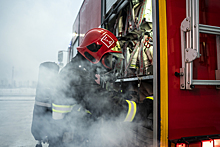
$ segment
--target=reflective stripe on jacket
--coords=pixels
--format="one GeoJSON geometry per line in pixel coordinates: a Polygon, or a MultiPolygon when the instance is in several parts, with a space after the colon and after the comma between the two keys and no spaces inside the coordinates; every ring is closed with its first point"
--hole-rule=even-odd
{"type": "Polygon", "coordinates": [[[125,122],[132,122],[136,114],[137,108],[136,103],[133,101],[126,100],[127,104],[128,102],[128,106],[129,106],[127,115],[124,121],[125,122]]]}
{"type": "Polygon", "coordinates": [[[52,106],[52,113],[53,111],[52,115],[53,119],[57,120],[62,119],[63,119],[66,114],[70,112],[71,112],[72,108],[76,105],[57,105],[53,103],[52,106]]]}
{"type": "Polygon", "coordinates": [[[146,99],[154,100],[154,97],[152,96],[147,96],[146,99]]]}

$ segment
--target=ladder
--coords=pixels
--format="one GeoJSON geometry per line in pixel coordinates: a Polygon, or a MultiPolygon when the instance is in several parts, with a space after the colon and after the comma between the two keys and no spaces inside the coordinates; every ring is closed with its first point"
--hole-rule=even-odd
{"type": "Polygon", "coordinates": [[[182,68],[180,68],[180,89],[192,90],[193,89],[195,85],[216,85],[216,89],[220,89],[220,27],[201,24],[199,24],[199,0],[186,0],[186,17],[182,22],[180,27],[181,35],[181,48],[182,64],[182,68]],[[193,60],[200,57],[200,42],[199,33],[212,34],[216,35],[217,58],[217,70],[215,71],[216,79],[217,80],[197,80],[193,79],[193,60]]]}

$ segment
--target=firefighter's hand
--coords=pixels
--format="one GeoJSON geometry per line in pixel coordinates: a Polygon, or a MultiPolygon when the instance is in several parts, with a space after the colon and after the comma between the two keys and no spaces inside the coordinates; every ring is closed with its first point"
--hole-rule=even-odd
{"type": "Polygon", "coordinates": [[[100,75],[99,74],[95,74],[95,76],[97,79],[96,78],[95,82],[100,85],[100,75]]]}

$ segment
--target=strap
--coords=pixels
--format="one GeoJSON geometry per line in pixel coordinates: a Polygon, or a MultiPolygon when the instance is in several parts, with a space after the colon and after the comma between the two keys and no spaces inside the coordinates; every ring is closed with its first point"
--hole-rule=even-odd
{"type": "Polygon", "coordinates": [[[141,7],[138,18],[138,26],[140,26],[142,22],[144,15],[146,7],[146,2],[147,4],[146,0],[142,0],[144,1],[142,2],[141,7]]]}
{"type": "Polygon", "coordinates": [[[122,11],[122,9],[119,13],[118,18],[117,18],[115,23],[114,26],[113,35],[114,33],[116,37],[117,36],[119,35],[115,33],[118,31],[116,31],[117,27],[119,30],[118,26],[119,27],[118,25],[119,23],[122,11]]]}
{"type": "Polygon", "coordinates": [[[152,54],[153,52],[152,51],[153,47],[153,46],[148,47],[150,48],[145,48],[145,53],[147,56],[149,62],[148,65],[153,65],[153,55],[152,54]],[[151,53],[151,52],[152,52],[152,53],[151,53]]]}
{"type": "Polygon", "coordinates": [[[127,115],[124,121],[125,122],[132,122],[136,114],[137,106],[136,108],[136,103],[133,101],[126,100],[127,104],[128,102],[128,106],[129,106],[127,115]]]}
{"type": "Polygon", "coordinates": [[[139,75],[143,75],[144,73],[144,63],[143,54],[144,44],[146,36],[145,35],[141,41],[139,52],[139,57],[138,55],[139,59],[139,75]]]}
{"type": "Polygon", "coordinates": [[[128,26],[129,20],[129,10],[128,7],[126,12],[127,12],[126,22],[125,20],[125,26],[124,35],[127,35],[128,26]]]}
{"type": "Polygon", "coordinates": [[[124,61],[124,65],[123,63],[124,68],[124,70],[127,65],[127,58],[129,55],[127,51],[128,41],[126,42],[125,43],[123,47],[123,53],[125,60],[124,61]]]}
{"type": "Polygon", "coordinates": [[[48,103],[40,102],[35,100],[35,105],[46,107],[49,107],[50,109],[51,105],[52,104],[48,103]]]}
{"type": "MultiPolygon", "coordinates": [[[[119,33],[120,31],[119,31],[119,25],[122,25],[121,13],[122,13],[122,10],[121,10],[118,15],[118,18],[116,20],[114,25],[113,33],[115,36],[120,36],[120,34],[119,33]],[[118,34],[117,34],[118,33],[118,34]]],[[[122,32],[121,32],[122,33],[122,32]]],[[[121,35],[122,35],[122,34],[121,35]]]]}
{"type": "Polygon", "coordinates": [[[139,44],[140,44],[138,41],[130,57],[129,63],[128,61],[126,68],[125,69],[125,76],[127,76],[127,70],[131,63],[131,59],[132,60],[134,55],[138,49],[139,48],[139,44]]]}
{"type": "Polygon", "coordinates": [[[134,16],[135,18],[134,13],[134,9],[132,7],[132,2],[130,2],[130,9],[128,14],[129,28],[129,32],[133,30],[135,25],[134,22],[135,19],[134,16]]]}

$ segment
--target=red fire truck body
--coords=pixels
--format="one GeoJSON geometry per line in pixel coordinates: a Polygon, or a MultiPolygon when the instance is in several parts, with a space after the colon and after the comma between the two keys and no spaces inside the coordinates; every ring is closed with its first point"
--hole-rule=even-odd
{"type": "MultiPolygon", "coordinates": [[[[184,146],[195,147],[220,146],[220,112],[220,88],[219,90],[220,81],[220,18],[219,14],[220,10],[220,4],[218,0],[152,0],[153,38],[153,63],[153,76],[142,76],[150,78],[144,78],[153,80],[154,99],[153,112],[153,122],[154,120],[153,135],[154,141],[153,146],[184,146]]],[[[82,5],[73,25],[73,37],[71,41],[70,54],[71,57],[76,54],[76,48],[82,41],[83,35],[90,29],[97,27],[102,27],[110,30],[112,22],[117,21],[117,17],[122,9],[126,9],[132,1],[126,0],[84,0],[82,5]]],[[[124,78],[124,81],[137,81],[137,78],[124,78]]]]}
{"type": "MultiPolygon", "coordinates": [[[[191,90],[180,90],[180,82],[178,77],[175,77],[174,73],[180,69],[181,65],[181,53],[180,46],[181,42],[180,37],[180,25],[183,20],[186,16],[186,1],[167,1],[166,5],[167,21],[167,41],[168,73],[168,117],[169,139],[175,139],[183,137],[192,136],[198,136],[214,134],[219,134],[220,128],[220,104],[219,100],[220,96],[220,91],[215,88],[217,87],[208,85],[204,86],[195,86],[195,88],[191,90]]],[[[200,33],[200,49],[201,57],[194,60],[193,63],[193,78],[200,80],[216,80],[215,73],[217,66],[216,41],[216,35],[206,34],[200,33]]],[[[220,21],[218,13],[220,7],[220,3],[215,0],[211,0],[207,1],[200,1],[200,16],[199,23],[202,24],[216,26],[220,26],[220,21]]],[[[162,49],[163,45],[161,44],[160,48],[162,49]]]]}

